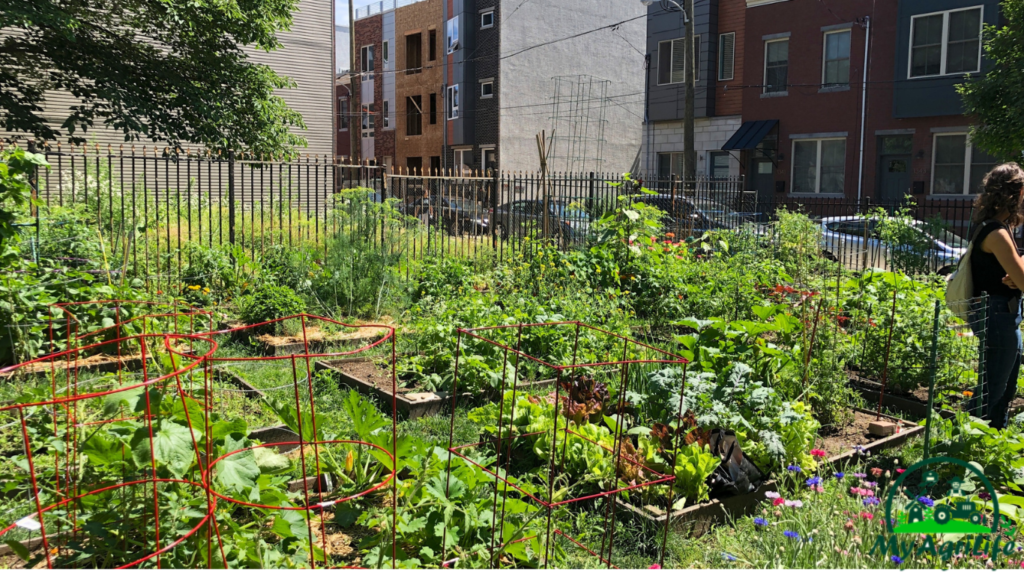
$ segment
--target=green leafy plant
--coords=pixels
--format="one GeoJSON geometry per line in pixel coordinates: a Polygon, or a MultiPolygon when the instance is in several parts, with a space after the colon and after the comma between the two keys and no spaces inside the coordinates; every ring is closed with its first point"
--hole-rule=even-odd
{"type": "Polygon", "coordinates": [[[239,307],[242,319],[249,324],[259,323],[303,313],[305,309],[305,302],[295,294],[293,290],[287,287],[266,285],[256,290],[251,296],[246,296],[239,300],[239,307]]]}

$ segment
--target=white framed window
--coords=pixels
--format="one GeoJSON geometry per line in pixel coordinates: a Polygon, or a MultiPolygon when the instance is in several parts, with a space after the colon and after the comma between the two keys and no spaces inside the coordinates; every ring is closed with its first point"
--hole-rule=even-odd
{"type": "Polygon", "coordinates": [[[966,133],[944,134],[934,134],[932,168],[932,194],[947,195],[978,194],[984,176],[999,163],[999,159],[976,147],[971,144],[966,133]]]}
{"type": "Polygon", "coordinates": [[[454,149],[454,169],[458,175],[466,174],[472,170],[474,164],[473,157],[473,152],[472,148],[454,149]]]}
{"type": "Polygon", "coordinates": [[[911,22],[908,77],[915,78],[979,72],[981,67],[982,30],[983,22],[983,6],[966,8],[913,16],[911,22]]]}
{"type": "Polygon", "coordinates": [[[447,54],[452,54],[460,48],[459,35],[459,26],[458,17],[453,18],[448,20],[446,24],[446,38],[447,54]]]}
{"type": "Polygon", "coordinates": [[[485,174],[487,170],[497,170],[497,164],[496,149],[489,147],[485,148],[481,147],[480,151],[481,157],[481,167],[485,174]]]}
{"type": "Polygon", "coordinates": [[[361,111],[362,128],[361,133],[362,137],[372,138],[374,136],[375,124],[375,113],[373,104],[370,104],[362,106],[361,111]]]}
{"type": "Polygon", "coordinates": [[[361,71],[364,73],[370,73],[374,71],[374,46],[370,45],[361,47],[361,71]]]}
{"type": "Polygon", "coordinates": [[[658,179],[668,181],[673,175],[680,176],[683,174],[683,158],[684,156],[682,152],[670,152],[666,153],[658,153],[657,157],[658,163],[658,179]]]}
{"type": "MultiPolygon", "coordinates": [[[[685,81],[685,38],[679,38],[660,42],[658,54],[658,85],[663,85],[681,83],[685,81]]],[[[693,63],[699,62],[700,36],[695,34],[694,44],[693,63]]],[[[694,80],[699,82],[699,65],[694,70],[694,80]]]]}
{"type": "Polygon", "coordinates": [[[831,139],[802,139],[793,141],[792,162],[792,192],[798,194],[816,193],[827,194],[840,194],[844,193],[846,156],[846,138],[833,138],[831,139]]]}
{"type": "Polygon", "coordinates": [[[765,41],[764,82],[763,93],[787,92],[788,88],[788,64],[789,38],[765,41]]]}
{"type": "Polygon", "coordinates": [[[736,32],[731,32],[719,35],[719,50],[718,55],[719,59],[718,66],[718,81],[734,80],[735,52],[735,44],[736,32]]]}
{"type": "Polygon", "coordinates": [[[493,81],[481,81],[480,84],[480,95],[481,99],[487,99],[493,97],[493,81]]]}
{"type": "Polygon", "coordinates": [[[385,68],[388,66],[390,58],[390,43],[388,40],[384,40],[382,44],[382,63],[385,68]]]}
{"type": "Polygon", "coordinates": [[[494,11],[489,11],[481,13],[481,18],[480,29],[486,29],[494,27],[494,19],[495,15],[494,11]]]}
{"type": "Polygon", "coordinates": [[[390,120],[389,116],[390,110],[390,103],[388,100],[384,100],[382,110],[382,128],[386,129],[390,128],[390,120]]]}
{"type": "Polygon", "coordinates": [[[832,87],[849,86],[851,39],[851,29],[836,31],[824,33],[822,87],[832,87]]]}
{"type": "Polygon", "coordinates": [[[459,85],[455,85],[447,87],[447,116],[448,120],[453,120],[459,118],[460,107],[459,92],[459,85]]]}

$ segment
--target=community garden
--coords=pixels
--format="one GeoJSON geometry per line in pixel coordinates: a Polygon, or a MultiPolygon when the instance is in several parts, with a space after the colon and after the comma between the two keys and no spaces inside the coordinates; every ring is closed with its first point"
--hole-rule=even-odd
{"type": "Polygon", "coordinates": [[[489,238],[461,238],[475,247],[461,254],[428,242],[421,222],[365,189],[341,190],[328,211],[302,212],[278,205],[278,222],[215,246],[180,230],[191,204],[139,210],[105,173],[61,175],[40,156],[17,148],[4,151],[0,165],[0,452],[0,529],[7,567],[287,568],[312,567],[413,568],[973,568],[1022,566],[1024,415],[998,431],[971,414],[979,402],[979,341],[985,337],[944,307],[944,278],[927,274],[921,255],[906,247],[905,213],[878,212],[882,236],[892,255],[890,269],[851,270],[822,252],[821,227],[801,211],[780,210],[772,222],[682,238],[662,229],[663,212],[635,200],[647,191],[627,174],[614,183],[615,200],[589,223],[586,240],[571,245],[539,237],[496,251],[489,238]],[[893,539],[892,502],[934,509],[969,502],[988,535],[893,539]],[[970,463],[966,473],[941,469],[934,485],[963,481],[964,494],[932,499],[920,491],[930,477],[912,467],[926,456],[970,463]],[[101,192],[61,205],[31,200],[40,173],[101,192]],[[160,245],[175,221],[180,246],[160,245]]]}

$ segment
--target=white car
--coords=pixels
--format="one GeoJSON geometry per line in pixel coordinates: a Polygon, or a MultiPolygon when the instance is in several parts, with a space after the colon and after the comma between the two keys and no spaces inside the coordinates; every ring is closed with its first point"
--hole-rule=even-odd
{"type": "MultiPolygon", "coordinates": [[[[827,258],[841,262],[848,268],[889,268],[889,250],[878,237],[876,229],[878,219],[857,216],[822,218],[821,223],[823,238],[823,252],[827,258]]],[[[966,250],[968,242],[952,232],[944,231],[937,236],[924,231],[927,225],[914,219],[911,223],[922,235],[930,240],[932,247],[928,254],[930,270],[942,275],[951,273],[966,250]]]]}

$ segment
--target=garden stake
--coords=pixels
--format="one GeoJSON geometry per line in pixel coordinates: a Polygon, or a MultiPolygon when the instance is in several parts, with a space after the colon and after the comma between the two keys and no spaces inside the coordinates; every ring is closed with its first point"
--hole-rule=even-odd
{"type": "MultiPolygon", "coordinates": [[[[299,412],[301,404],[300,401],[295,356],[293,353],[290,358],[292,367],[293,377],[293,383],[296,411],[296,420],[298,429],[300,456],[304,500],[307,506],[309,505],[309,485],[308,476],[306,468],[304,447],[305,445],[301,413],[299,412]]],[[[305,523],[307,527],[310,549],[310,564],[311,568],[316,568],[315,564],[314,541],[309,516],[307,511],[305,523]]],[[[319,476],[315,479],[319,483],[320,479],[319,476]]]]}
{"type": "MultiPolygon", "coordinates": [[[[397,555],[397,494],[398,472],[399,472],[397,459],[398,455],[397,448],[397,422],[398,418],[397,405],[397,382],[396,365],[397,361],[396,342],[394,335],[391,339],[392,348],[391,352],[392,390],[392,413],[393,441],[392,446],[393,470],[395,477],[393,481],[392,508],[392,569],[396,569],[397,555]]],[[[326,548],[326,537],[324,543],[326,548]]],[[[313,403],[311,396],[311,404],[313,403]]]]}
{"type": "MultiPolygon", "coordinates": [[[[305,321],[305,316],[300,316],[303,335],[304,354],[307,372],[306,380],[310,402],[311,420],[313,429],[314,451],[314,457],[316,465],[316,485],[318,502],[323,502],[323,487],[321,465],[319,455],[319,438],[317,426],[312,378],[312,374],[309,362],[309,347],[305,321]]],[[[325,522],[326,511],[320,508],[320,524],[323,547],[327,545],[325,522]]],[[[296,408],[297,418],[301,418],[301,408],[297,403],[296,408]]],[[[306,506],[310,504],[307,498],[306,506]]]]}
{"type": "MultiPolygon", "coordinates": [[[[520,354],[515,354],[515,362],[513,374],[513,392],[511,405],[510,418],[506,463],[511,462],[511,453],[513,440],[512,435],[513,423],[515,416],[515,405],[516,385],[518,381],[518,367],[520,359],[520,354]]],[[[507,491],[508,469],[506,464],[504,479],[504,483],[506,483],[506,487],[503,491],[501,518],[499,528],[503,533],[506,505],[508,495],[507,491]]],[[[518,326],[517,337],[516,352],[520,352],[522,335],[522,326],[518,326]]],[[[499,432],[500,434],[501,424],[499,420],[499,432]]],[[[501,388],[504,390],[504,381],[501,388]]],[[[493,557],[493,545],[492,547],[492,559],[493,557]]],[[[502,390],[502,397],[505,395],[502,390]]],[[[505,547],[504,542],[501,547],[505,547]]]]}
{"type": "MultiPolygon", "coordinates": [[[[674,449],[671,472],[674,478],[677,461],[679,446],[680,427],[683,417],[683,407],[688,363],[683,364],[683,374],[680,389],[680,397],[679,406],[677,414],[677,423],[674,436],[674,449]]],[[[667,550],[667,540],[670,524],[675,478],[669,484],[669,494],[666,507],[665,516],[665,527],[659,564],[664,566],[666,550],[667,550]]]]}
{"type": "Polygon", "coordinates": [[[887,383],[888,371],[891,349],[891,344],[895,321],[895,315],[898,290],[898,284],[899,278],[896,273],[893,273],[893,295],[892,308],[887,338],[880,393],[876,416],[877,421],[881,421],[881,408],[887,383]]]}
{"type": "Polygon", "coordinates": [[[924,445],[923,452],[925,461],[929,458],[931,429],[933,417],[934,403],[934,395],[936,379],[938,342],[939,322],[942,303],[940,300],[936,299],[934,307],[933,334],[931,348],[931,365],[930,370],[928,400],[928,410],[924,435],[924,445]]]}
{"type": "Polygon", "coordinates": [[[809,374],[809,368],[813,353],[817,330],[822,308],[825,302],[825,297],[823,296],[819,303],[813,324],[812,332],[807,352],[805,356],[805,365],[803,379],[802,383],[805,390],[801,395],[806,392],[806,387],[809,374]]]}
{"type": "Polygon", "coordinates": [[[36,514],[39,519],[41,536],[46,556],[47,564],[48,568],[52,569],[52,564],[49,545],[45,527],[45,522],[39,497],[39,489],[36,479],[33,455],[26,425],[23,409],[19,407],[18,412],[21,421],[22,435],[28,462],[34,500],[36,508],[36,514]]]}
{"type": "MultiPolygon", "coordinates": [[[[461,337],[464,329],[457,329],[457,340],[455,361],[453,378],[452,401],[449,438],[449,451],[446,468],[446,474],[445,497],[449,498],[450,488],[451,462],[453,439],[456,402],[458,396],[457,391],[458,371],[461,352],[461,337]]],[[[441,562],[444,563],[447,549],[447,524],[443,526],[442,543],[442,551],[441,562]]]]}

